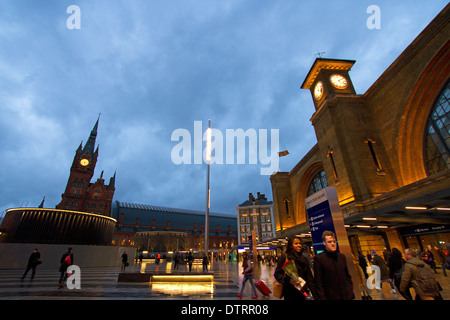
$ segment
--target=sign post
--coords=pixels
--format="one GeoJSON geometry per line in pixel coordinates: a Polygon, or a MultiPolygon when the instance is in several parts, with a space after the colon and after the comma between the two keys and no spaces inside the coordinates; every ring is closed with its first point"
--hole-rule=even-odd
{"type": "Polygon", "coordinates": [[[340,207],[335,187],[327,187],[306,198],[306,206],[313,244],[314,253],[317,254],[325,250],[322,239],[322,233],[325,231],[331,231],[336,235],[337,251],[345,255],[348,269],[352,280],[354,292],[356,299],[361,300],[360,283],[353,261],[353,257],[347,233],[345,229],[344,221],[340,207]]]}

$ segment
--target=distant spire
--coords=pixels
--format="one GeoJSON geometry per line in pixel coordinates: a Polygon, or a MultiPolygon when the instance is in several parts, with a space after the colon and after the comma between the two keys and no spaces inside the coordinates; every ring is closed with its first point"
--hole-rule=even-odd
{"type": "Polygon", "coordinates": [[[115,170],[114,176],[110,178],[109,188],[110,187],[115,187],[116,172],[115,170]]]}
{"type": "Polygon", "coordinates": [[[45,195],[41,203],[38,208],[43,208],[45,200],[45,195]]]}
{"type": "Polygon", "coordinates": [[[82,151],[82,153],[86,152],[87,150],[91,155],[91,157],[94,153],[95,141],[96,141],[98,126],[100,115],[99,113],[99,116],[92,130],[89,138],[87,142],[82,151]]]}

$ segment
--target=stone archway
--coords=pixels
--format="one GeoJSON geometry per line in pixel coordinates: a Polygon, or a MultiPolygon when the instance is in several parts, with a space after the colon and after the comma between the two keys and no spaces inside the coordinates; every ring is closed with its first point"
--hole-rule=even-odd
{"type": "Polygon", "coordinates": [[[305,205],[305,201],[310,183],[317,173],[324,169],[323,165],[321,161],[318,161],[313,163],[305,170],[300,179],[298,183],[298,186],[296,198],[296,215],[298,223],[306,222],[308,221],[306,211],[305,205]]]}
{"type": "Polygon", "coordinates": [[[400,122],[398,140],[398,155],[400,172],[403,185],[409,184],[422,179],[427,176],[424,163],[424,137],[428,116],[435,100],[448,79],[450,72],[450,41],[448,41],[434,57],[425,69],[411,92],[411,94],[400,122]]]}

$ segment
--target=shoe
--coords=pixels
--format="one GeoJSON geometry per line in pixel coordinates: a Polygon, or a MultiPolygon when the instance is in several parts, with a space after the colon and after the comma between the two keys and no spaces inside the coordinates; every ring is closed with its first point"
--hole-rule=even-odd
{"type": "Polygon", "coordinates": [[[251,298],[253,299],[257,299],[259,297],[256,295],[251,298]]]}
{"type": "Polygon", "coordinates": [[[239,298],[242,299],[242,296],[238,294],[235,295],[239,298]]]}

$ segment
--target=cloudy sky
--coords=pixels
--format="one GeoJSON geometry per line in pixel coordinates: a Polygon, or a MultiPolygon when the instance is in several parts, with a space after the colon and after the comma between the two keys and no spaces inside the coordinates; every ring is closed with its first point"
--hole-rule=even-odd
{"type": "MultiPolygon", "coordinates": [[[[192,136],[192,148],[194,143],[194,121],[202,121],[204,131],[210,118],[214,128],[225,135],[226,129],[267,129],[270,140],[270,129],[279,129],[279,150],[289,150],[289,155],[280,159],[280,170],[289,172],[317,141],[309,119],[315,110],[310,93],[299,88],[319,52],[325,52],[324,57],[357,60],[350,74],[357,93],[363,94],[382,73],[444,7],[448,1],[316,0],[138,0],[134,1],[102,0],[88,1],[38,0],[0,0],[0,151],[2,162],[0,169],[0,213],[9,208],[21,206],[36,207],[46,197],[45,207],[54,208],[60,201],[65,188],[74,154],[81,141],[86,142],[97,117],[101,113],[97,141],[100,153],[92,183],[104,172],[106,182],[117,171],[115,200],[137,203],[201,210],[205,210],[206,164],[174,164],[171,154],[178,142],[170,139],[176,129],[186,129],[192,136]],[[380,7],[381,29],[369,29],[366,24],[373,14],[366,11],[371,4],[380,7]],[[79,16],[73,11],[66,9],[75,4],[80,10],[79,16]],[[79,23],[79,29],[72,28],[75,22],[79,23]]],[[[249,164],[248,156],[245,164],[215,164],[211,166],[211,211],[235,214],[235,206],[246,200],[249,192],[262,192],[272,201],[270,177],[259,173],[264,164],[249,164]]]]}

